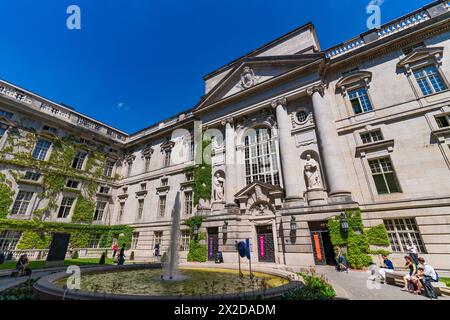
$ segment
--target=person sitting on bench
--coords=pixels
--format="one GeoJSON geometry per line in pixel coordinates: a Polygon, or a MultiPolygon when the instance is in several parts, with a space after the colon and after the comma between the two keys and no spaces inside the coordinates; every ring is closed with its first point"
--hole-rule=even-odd
{"type": "Polygon", "coordinates": [[[382,282],[385,282],[386,278],[386,273],[393,273],[394,271],[394,266],[391,260],[390,261],[386,255],[382,255],[383,261],[383,267],[380,268],[378,272],[382,282]]]}
{"type": "Polygon", "coordinates": [[[16,269],[15,276],[31,275],[31,268],[29,268],[29,261],[27,255],[28,254],[24,254],[22,255],[21,255],[16,265],[16,269]]]}
{"type": "Polygon", "coordinates": [[[439,277],[437,273],[432,266],[426,263],[424,258],[420,257],[418,260],[419,262],[421,267],[423,267],[423,277],[420,279],[421,283],[421,288],[423,288],[426,296],[432,299],[437,299],[437,294],[436,294],[432,285],[432,282],[439,282],[439,277]]]}

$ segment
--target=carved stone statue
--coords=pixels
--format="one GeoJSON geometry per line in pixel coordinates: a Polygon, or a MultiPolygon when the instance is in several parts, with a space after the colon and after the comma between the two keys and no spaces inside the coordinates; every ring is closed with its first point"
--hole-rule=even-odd
{"type": "Polygon", "coordinates": [[[322,184],[319,165],[317,161],[316,160],[312,158],[310,154],[307,154],[305,163],[304,168],[304,173],[306,177],[308,190],[322,188],[322,184]]]}
{"type": "Polygon", "coordinates": [[[219,172],[217,172],[214,177],[213,179],[214,201],[223,201],[224,199],[224,178],[222,177],[221,176],[219,172]]]}

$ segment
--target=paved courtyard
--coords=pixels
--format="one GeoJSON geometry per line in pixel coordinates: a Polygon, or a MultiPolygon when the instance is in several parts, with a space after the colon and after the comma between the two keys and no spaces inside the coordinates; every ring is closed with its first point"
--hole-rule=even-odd
{"type": "MultiPolygon", "coordinates": [[[[316,266],[316,273],[324,276],[334,288],[339,298],[354,300],[431,300],[423,296],[416,295],[406,292],[401,291],[400,287],[382,284],[368,280],[369,275],[367,272],[350,270],[348,274],[346,273],[336,272],[333,267],[325,266],[316,266]]],[[[439,300],[450,300],[450,297],[439,297],[439,300]]]]}

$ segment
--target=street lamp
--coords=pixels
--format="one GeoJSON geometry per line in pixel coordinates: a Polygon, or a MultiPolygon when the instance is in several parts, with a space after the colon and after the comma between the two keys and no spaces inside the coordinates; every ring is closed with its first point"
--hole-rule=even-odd
{"type": "Polygon", "coordinates": [[[349,228],[348,221],[347,223],[347,218],[345,212],[342,212],[340,218],[341,227],[342,231],[347,232],[349,228]]]}
{"type": "Polygon", "coordinates": [[[194,234],[195,240],[197,238],[199,230],[198,231],[198,227],[196,224],[194,227],[194,234]]]}

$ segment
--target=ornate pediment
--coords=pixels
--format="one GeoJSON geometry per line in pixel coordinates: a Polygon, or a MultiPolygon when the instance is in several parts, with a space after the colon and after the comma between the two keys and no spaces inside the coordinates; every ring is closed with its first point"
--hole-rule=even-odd
{"type": "Polygon", "coordinates": [[[356,84],[363,83],[364,85],[368,85],[372,77],[372,73],[367,71],[358,71],[350,73],[344,76],[338,81],[336,85],[336,89],[340,90],[344,93],[348,87],[353,85],[356,84]]]}
{"type": "Polygon", "coordinates": [[[416,48],[402,59],[401,58],[400,62],[396,65],[401,68],[406,67],[406,68],[419,62],[426,60],[434,61],[438,61],[442,58],[444,49],[443,47],[435,47],[433,48],[416,48]]]}
{"type": "Polygon", "coordinates": [[[235,199],[239,202],[241,213],[253,215],[271,215],[275,214],[277,208],[281,206],[281,199],[283,195],[283,190],[278,186],[274,186],[262,182],[256,181],[244,188],[235,195],[235,199]]]}

